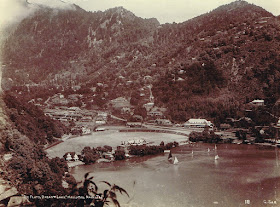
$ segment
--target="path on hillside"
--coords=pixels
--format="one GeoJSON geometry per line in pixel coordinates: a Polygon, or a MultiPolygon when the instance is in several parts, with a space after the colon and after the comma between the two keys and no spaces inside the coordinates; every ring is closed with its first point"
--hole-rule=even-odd
{"type": "Polygon", "coordinates": [[[111,118],[121,121],[127,122],[126,121],[128,120],[120,118],[113,115],[111,115],[111,118]]]}

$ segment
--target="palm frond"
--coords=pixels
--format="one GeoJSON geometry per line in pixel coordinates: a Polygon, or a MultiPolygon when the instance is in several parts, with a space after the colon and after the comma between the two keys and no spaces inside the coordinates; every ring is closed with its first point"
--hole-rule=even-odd
{"type": "Polygon", "coordinates": [[[115,199],[116,198],[116,194],[112,191],[109,191],[109,194],[112,199],[115,199]]]}
{"type": "Polygon", "coordinates": [[[105,183],[109,186],[111,187],[111,184],[109,182],[105,181],[100,181],[104,183],[105,183]]]}
{"type": "Polygon", "coordinates": [[[128,195],[127,191],[120,187],[116,185],[115,184],[112,188],[112,190],[118,190],[121,194],[125,193],[129,198],[129,193],[128,195]]]}
{"type": "Polygon", "coordinates": [[[90,172],[87,172],[84,176],[85,180],[87,178],[90,172]]]}
{"type": "Polygon", "coordinates": [[[112,199],[113,202],[115,206],[120,207],[120,206],[119,202],[115,199],[112,199]]]}
{"type": "Polygon", "coordinates": [[[84,189],[87,189],[90,182],[89,180],[85,180],[83,184],[84,189]]]}
{"type": "Polygon", "coordinates": [[[108,197],[108,190],[104,190],[103,195],[103,200],[106,200],[108,197]]]}

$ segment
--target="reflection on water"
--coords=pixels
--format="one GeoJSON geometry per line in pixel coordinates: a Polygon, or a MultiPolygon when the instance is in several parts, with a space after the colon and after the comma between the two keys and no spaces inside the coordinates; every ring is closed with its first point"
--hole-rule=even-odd
{"type": "Polygon", "coordinates": [[[178,165],[174,165],[167,160],[168,154],[156,156],[148,156],[110,163],[101,163],[88,166],[78,166],[71,171],[77,180],[82,180],[83,176],[86,172],[91,171],[94,176],[96,181],[106,180],[121,186],[129,192],[130,198],[122,196],[119,197],[122,206],[157,207],[179,207],[192,206],[196,207],[221,206],[252,206],[256,207],[261,206],[267,206],[266,202],[273,201],[275,206],[280,206],[280,196],[279,192],[280,178],[280,174],[277,154],[279,149],[260,149],[253,145],[232,145],[228,144],[218,145],[216,151],[213,144],[199,144],[190,146],[186,145],[172,150],[172,154],[177,157],[179,161],[178,165]],[[214,159],[218,153],[219,159],[214,159]]]}

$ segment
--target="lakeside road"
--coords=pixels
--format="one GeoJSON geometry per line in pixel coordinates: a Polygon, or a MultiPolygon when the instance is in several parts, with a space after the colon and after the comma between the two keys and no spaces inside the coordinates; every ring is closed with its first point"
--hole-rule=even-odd
{"type": "MultiPolygon", "coordinates": [[[[149,143],[155,145],[159,145],[162,140],[165,144],[167,143],[176,141],[176,142],[180,143],[188,141],[188,137],[183,135],[173,134],[169,133],[151,132],[119,132],[120,129],[128,129],[130,128],[123,127],[109,126],[105,126],[106,130],[104,131],[94,132],[90,135],[79,136],[79,137],[65,139],[64,142],[58,144],[46,150],[49,157],[53,158],[54,157],[62,157],[65,153],[70,152],[75,152],[79,155],[85,146],[95,147],[107,145],[114,147],[120,146],[122,141],[136,140],[141,139],[145,139],[149,143]]],[[[168,130],[174,132],[175,129],[178,132],[183,132],[188,135],[194,129],[179,129],[173,128],[173,130],[169,129],[168,130]]],[[[162,130],[167,130],[165,126],[162,130]]],[[[150,129],[154,129],[153,127],[149,128],[150,129]]]]}

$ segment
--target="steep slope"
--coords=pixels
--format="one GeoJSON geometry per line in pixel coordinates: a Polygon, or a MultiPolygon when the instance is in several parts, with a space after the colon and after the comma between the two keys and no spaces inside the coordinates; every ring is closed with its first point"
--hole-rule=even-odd
{"type": "MultiPolygon", "coordinates": [[[[168,24],[160,25],[156,19],[142,19],[121,7],[108,10],[104,12],[86,12],[78,7],[74,10],[57,10],[46,8],[42,9],[29,18],[25,19],[9,37],[4,46],[3,60],[5,67],[3,75],[5,85],[20,85],[24,83],[32,84],[37,83],[42,87],[51,86],[57,86],[70,87],[74,85],[81,85],[85,88],[94,87],[99,83],[105,86],[100,90],[104,92],[102,98],[104,102],[119,96],[131,97],[132,91],[136,91],[145,84],[154,83],[153,91],[158,105],[176,106],[167,100],[177,100],[181,98],[180,93],[186,94],[193,101],[200,99],[211,99],[211,104],[221,103],[226,96],[226,103],[235,102],[234,111],[238,110],[243,103],[254,98],[262,98],[267,99],[268,103],[273,104],[279,96],[279,73],[280,27],[279,19],[260,7],[248,3],[244,1],[236,1],[227,5],[222,6],[210,12],[180,24],[168,24]],[[220,76],[216,79],[203,67],[209,63],[209,71],[214,70],[220,76]],[[173,85],[169,80],[175,77],[175,81],[180,80],[180,84],[173,85]],[[151,76],[153,81],[146,81],[145,76],[151,76]],[[193,74],[194,67],[198,72],[193,74]],[[210,78],[209,84],[204,82],[210,78]],[[164,93],[171,90],[174,93],[164,93]],[[178,94],[174,98],[171,94],[178,94]]],[[[170,113],[181,111],[183,118],[195,114],[196,109],[184,106],[171,109],[170,113]]],[[[209,108],[209,105],[199,110],[203,116],[213,117],[217,113],[202,113],[209,108]]]]}
{"type": "Polygon", "coordinates": [[[167,62],[171,61],[171,56],[175,61],[171,63],[180,62],[172,70],[158,81],[153,89],[158,104],[163,104],[169,108],[169,113],[173,119],[182,121],[191,116],[202,116],[216,119],[218,115],[223,117],[236,115],[243,103],[245,103],[255,98],[261,98],[266,99],[266,104],[273,104],[279,97],[279,56],[277,52],[280,49],[279,44],[279,20],[263,9],[243,1],[237,1],[228,5],[222,6],[209,13],[193,19],[184,23],[177,25],[178,29],[174,29],[173,25],[167,25],[163,26],[161,33],[165,34],[169,31],[170,37],[165,37],[165,39],[159,39],[159,42],[167,47],[170,44],[171,38],[175,36],[182,45],[173,48],[166,54],[158,58],[167,62]],[[212,64],[211,70],[221,72],[223,78],[224,84],[220,86],[219,81],[221,80],[218,75],[216,80],[209,75],[203,78],[202,72],[206,70],[209,63],[212,64]],[[197,76],[193,76],[193,69],[197,69],[197,76]]]}
{"type": "MultiPolygon", "coordinates": [[[[60,130],[54,129],[54,122],[42,114],[40,110],[35,107],[16,99],[8,94],[5,94],[0,96],[0,106],[2,111],[5,115],[5,126],[0,128],[0,169],[1,167],[0,184],[1,189],[0,205],[7,204],[7,199],[12,196],[20,194],[27,195],[64,195],[69,193],[62,185],[62,180],[66,171],[68,171],[68,167],[64,159],[57,158],[51,159],[48,158],[43,148],[42,144],[52,140],[48,139],[48,136],[60,130]],[[8,184],[2,185],[3,182],[8,184]],[[2,192],[6,189],[6,193],[2,192]]],[[[46,206],[49,201],[34,201],[37,206],[46,206]]],[[[60,201],[55,201],[57,206],[61,206],[60,201]]]]}
{"type": "Polygon", "coordinates": [[[89,72],[94,72],[102,67],[105,62],[109,63],[113,61],[116,54],[121,53],[131,52],[131,46],[141,44],[145,41],[149,41],[150,35],[159,23],[155,19],[144,20],[135,16],[135,15],[121,7],[110,9],[104,12],[97,12],[93,13],[87,12],[76,6],[76,10],[56,10],[48,8],[41,9],[32,16],[22,21],[21,23],[7,41],[4,48],[4,62],[9,64],[9,71],[14,81],[22,83],[30,81],[38,83],[48,79],[52,79],[54,76],[48,77],[48,75],[58,74],[61,72],[70,71],[73,75],[78,74],[82,76],[89,72]],[[17,70],[20,70],[20,78],[18,75],[17,70]]]}

